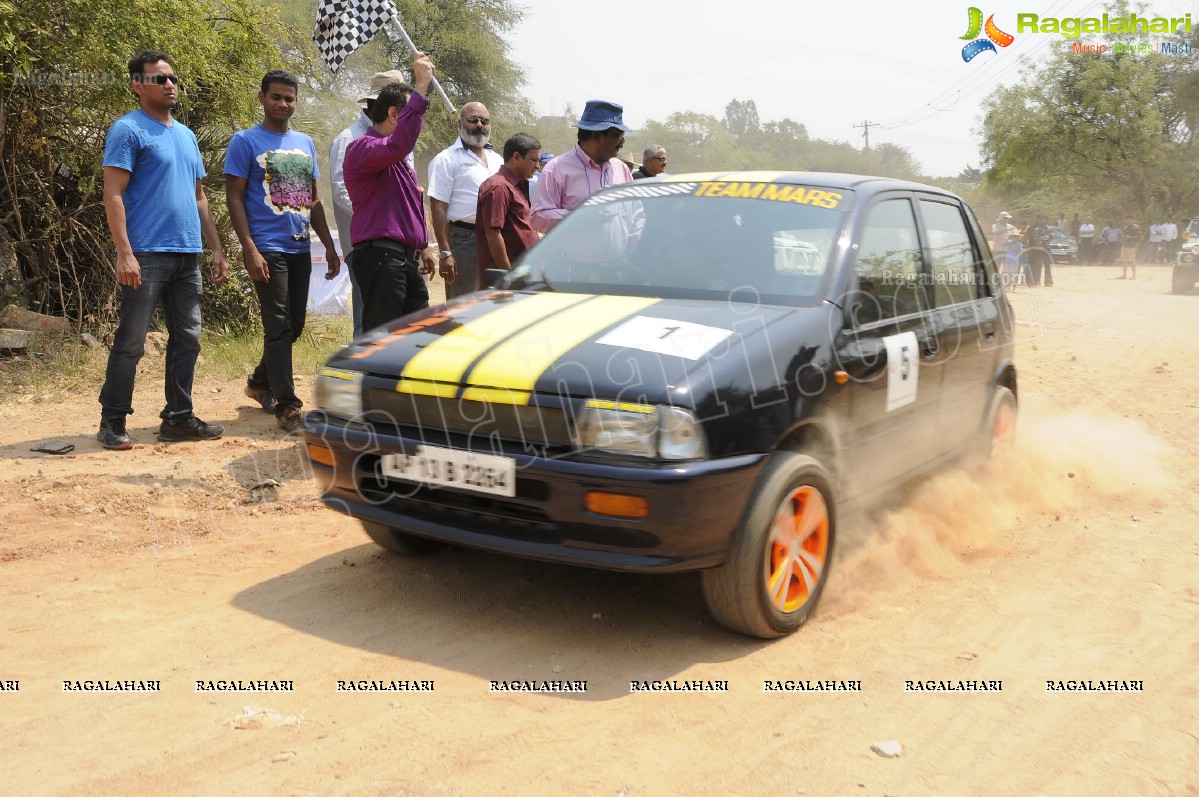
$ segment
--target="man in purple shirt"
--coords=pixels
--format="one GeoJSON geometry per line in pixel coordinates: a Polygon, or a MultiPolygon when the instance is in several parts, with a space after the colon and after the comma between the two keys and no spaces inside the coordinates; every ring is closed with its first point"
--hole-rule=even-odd
{"type": "Polygon", "coordinates": [[[372,127],[348,145],[343,164],[345,186],[354,210],[350,228],[353,250],[348,263],[361,287],[363,298],[363,330],[371,329],[428,306],[428,290],[422,275],[433,273],[437,256],[428,245],[423,199],[414,170],[405,161],[419,137],[428,103],[424,95],[434,75],[434,66],[425,54],[417,52],[413,61],[414,85],[394,82],[382,88],[370,111],[372,127]]]}
{"type": "Polygon", "coordinates": [[[579,128],[578,143],[574,149],[553,159],[543,168],[532,203],[531,216],[532,226],[538,231],[547,232],[572,210],[601,188],[633,181],[630,169],[616,155],[625,143],[624,133],[630,129],[622,122],[623,106],[602,100],[589,100],[580,119],[573,126],[579,128]]]}

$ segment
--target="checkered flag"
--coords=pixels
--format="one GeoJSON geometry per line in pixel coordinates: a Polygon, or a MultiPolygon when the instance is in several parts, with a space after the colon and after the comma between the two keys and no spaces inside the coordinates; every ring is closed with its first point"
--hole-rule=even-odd
{"type": "Polygon", "coordinates": [[[384,23],[388,22],[397,12],[391,0],[320,0],[313,38],[332,72],[336,73],[341,64],[360,46],[370,40],[384,23]]]}

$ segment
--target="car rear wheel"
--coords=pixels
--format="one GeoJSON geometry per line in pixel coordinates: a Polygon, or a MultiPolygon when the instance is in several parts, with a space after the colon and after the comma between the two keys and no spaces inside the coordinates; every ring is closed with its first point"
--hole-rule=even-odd
{"type": "Polygon", "coordinates": [[[980,453],[987,459],[995,459],[1009,453],[1015,445],[1017,410],[1016,400],[1011,390],[1003,386],[997,386],[994,391],[986,421],[980,433],[980,453]]]}
{"type": "Polygon", "coordinates": [[[361,518],[362,525],[368,536],[377,544],[391,553],[403,556],[416,556],[426,554],[444,547],[444,543],[402,532],[390,527],[361,518]]]}
{"type": "Polygon", "coordinates": [[[823,590],[831,561],[835,531],[834,507],[829,477],[823,466],[814,457],[787,452],[776,452],[759,480],[736,535],[730,557],[722,567],[703,572],[703,590],[709,610],[722,625],[748,635],[763,638],[775,638],[793,632],[810,617],[823,590]]]}

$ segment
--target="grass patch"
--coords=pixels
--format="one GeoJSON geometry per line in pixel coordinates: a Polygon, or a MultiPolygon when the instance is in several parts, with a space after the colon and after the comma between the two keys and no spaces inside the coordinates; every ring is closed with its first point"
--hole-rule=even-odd
{"type": "MultiPolygon", "coordinates": [[[[0,358],[0,401],[31,395],[35,402],[52,401],[64,393],[91,393],[97,396],[103,383],[108,355],[108,348],[92,349],[76,341],[48,342],[41,340],[22,355],[0,358]]],[[[236,334],[203,332],[202,349],[196,375],[197,389],[206,381],[244,380],[261,358],[263,334],[259,331],[236,334]]],[[[335,352],[351,340],[352,322],[349,316],[309,315],[304,332],[293,348],[293,374],[309,377],[335,352]]],[[[162,380],[161,357],[148,354],[139,365],[138,380],[162,380]]]]}
{"type": "MultiPolygon", "coordinates": [[[[209,378],[223,381],[246,378],[261,359],[263,342],[262,331],[248,333],[203,335],[201,362],[197,367],[197,381],[209,378]]],[[[293,373],[297,375],[312,375],[331,355],[349,342],[352,335],[352,319],[348,316],[309,315],[305,324],[305,330],[293,347],[293,373]]]]}

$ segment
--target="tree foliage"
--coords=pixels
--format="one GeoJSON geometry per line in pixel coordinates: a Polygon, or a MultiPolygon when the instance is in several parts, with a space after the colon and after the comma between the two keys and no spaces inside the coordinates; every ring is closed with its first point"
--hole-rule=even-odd
{"type": "MultiPolygon", "coordinates": [[[[219,195],[224,144],[231,130],[252,120],[258,78],[280,62],[272,41],[278,24],[271,13],[248,0],[58,0],[52,3],[26,3],[19,13],[6,2],[0,2],[0,239],[11,242],[15,260],[7,265],[12,298],[38,310],[66,315],[80,324],[109,322],[115,315],[116,284],[113,275],[113,253],[102,206],[101,163],[106,131],[114,120],[137,105],[128,84],[126,62],[139,49],[167,49],[175,61],[175,71],[183,77],[178,117],[197,133],[212,186],[219,195]]],[[[252,298],[236,281],[206,297],[206,308],[241,318],[252,298]]],[[[219,211],[223,203],[217,195],[212,207],[219,211]]]]}
{"type": "MultiPolygon", "coordinates": [[[[1128,212],[1143,220],[1194,211],[1199,200],[1199,166],[1194,124],[1199,121],[1199,68],[1191,56],[1138,52],[1094,54],[1073,53],[1071,40],[1063,40],[1039,67],[1026,62],[1021,84],[998,90],[984,101],[983,148],[986,187],[1011,201],[1011,211],[1094,214],[1096,220],[1121,219],[1128,212]]],[[[1105,40],[1131,46],[1146,43],[1146,37],[1132,34],[1111,34],[1105,40]]],[[[1128,14],[1128,7],[1120,2],[1108,11],[1112,16],[1128,14]]],[[[1192,35],[1179,35],[1172,41],[1199,44],[1192,35]]]]}

